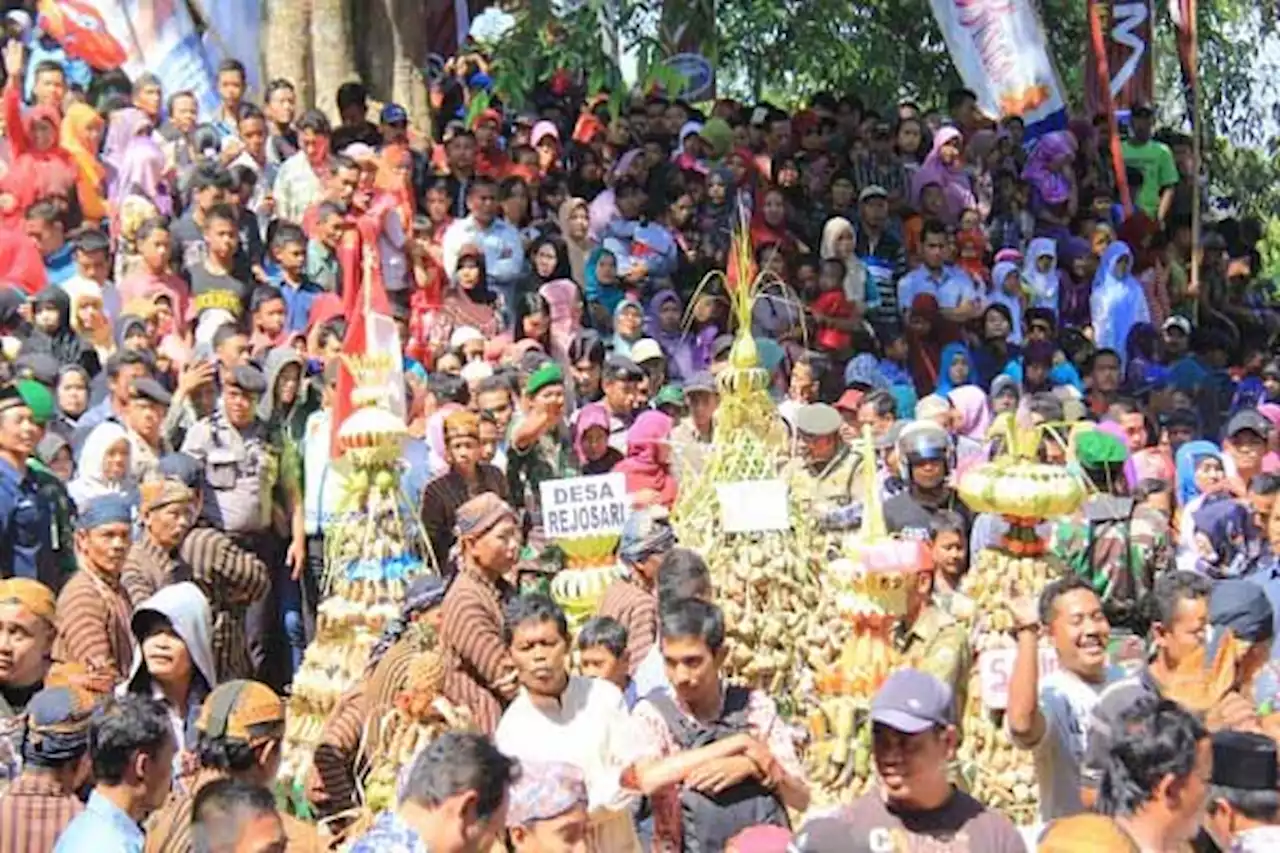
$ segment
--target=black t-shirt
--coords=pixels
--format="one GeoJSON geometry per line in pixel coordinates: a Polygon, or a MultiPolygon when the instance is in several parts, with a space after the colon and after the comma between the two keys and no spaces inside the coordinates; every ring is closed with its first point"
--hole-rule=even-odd
{"type": "Polygon", "coordinates": [[[188,278],[192,294],[193,316],[197,316],[204,310],[216,308],[230,311],[238,317],[243,316],[250,293],[250,286],[243,280],[235,276],[210,272],[202,263],[188,270],[188,278]]]}

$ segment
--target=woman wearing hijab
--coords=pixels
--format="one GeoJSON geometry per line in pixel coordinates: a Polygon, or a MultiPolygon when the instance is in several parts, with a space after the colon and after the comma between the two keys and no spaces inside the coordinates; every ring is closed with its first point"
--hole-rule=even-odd
{"type": "Polygon", "coordinates": [[[632,346],[644,336],[644,312],[640,303],[630,299],[624,299],[619,301],[613,313],[613,326],[614,332],[610,340],[610,351],[617,356],[629,358],[632,346]]]}
{"type": "Polygon", "coordinates": [[[993,268],[991,284],[987,297],[989,307],[1001,306],[1007,311],[1010,327],[1007,339],[1011,344],[1021,345],[1023,341],[1023,321],[1024,311],[1022,281],[1017,264],[1012,261],[998,261],[993,268]]]}
{"type": "Polygon", "coordinates": [[[23,353],[42,353],[52,356],[63,366],[78,365],[90,374],[97,374],[101,368],[97,354],[92,347],[87,347],[72,328],[71,299],[63,288],[53,285],[40,292],[33,301],[33,311],[37,320],[23,348],[23,353]],[[57,311],[57,325],[51,330],[46,330],[39,319],[42,312],[57,311]]]}
{"type": "Polygon", "coordinates": [[[442,307],[429,336],[434,348],[443,352],[455,328],[470,326],[478,329],[488,338],[496,337],[501,331],[503,306],[499,295],[489,287],[483,251],[473,243],[460,249],[456,270],[452,282],[444,294],[442,307]]]}
{"type": "Polygon", "coordinates": [[[1195,549],[1195,571],[1216,580],[1244,577],[1252,572],[1255,563],[1263,557],[1263,541],[1261,533],[1253,523],[1251,507],[1226,495],[1218,494],[1205,500],[1191,516],[1194,530],[1192,536],[1195,549]]]}
{"type": "Polygon", "coordinates": [[[921,202],[920,197],[925,186],[936,183],[942,190],[944,202],[942,216],[947,224],[956,225],[964,209],[977,206],[970,177],[964,167],[962,154],[963,134],[955,127],[943,127],[934,137],[932,150],[921,167],[912,178],[910,202],[919,211],[921,202]]]}
{"type": "Polygon", "coordinates": [[[560,232],[567,252],[572,280],[582,289],[587,286],[586,269],[588,258],[594,247],[589,235],[589,205],[583,198],[568,198],[561,204],[558,213],[560,232]]]}
{"type": "Polygon", "coordinates": [[[632,177],[642,186],[646,185],[648,180],[648,169],[643,157],[643,149],[631,149],[617,159],[610,174],[609,187],[597,195],[589,204],[589,237],[594,241],[600,241],[611,223],[619,217],[616,196],[613,186],[623,177],[632,177]]]}
{"type": "Polygon", "coordinates": [[[1061,243],[1060,262],[1060,283],[1058,313],[1060,327],[1082,329],[1091,324],[1090,297],[1092,282],[1087,268],[1093,256],[1089,241],[1073,235],[1061,243]]]}
{"type": "Polygon", "coordinates": [[[971,352],[974,362],[974,368],[982,384],[987,384],[1006,369],[1009,363],[1020,355],[1020,348],[1010,342],[1011,331],[1014,327],[1013,318],[1006,306],[1000,302],[988,305],[982,316],[982,344],[971,352]]]}
{"type": "Polygon", "coordinates": [[[674,423],[670,417],[656,410],[642,412],[627,432],[627,457],[614,467],[614,473],[625,473],[627,491],[635,509],[656,505],[671,508],[677,496],[677,482],[670,469],[671,448],[669,442],[674,423]]]}
{"type": "Polygon", "coordinates": [[[110,495],[120,496],[136,507],[137,503],[136,485],[132,478],[130,461],[131,447],[128,435],[124,427],[113,421],[106,421],[93,429],[86,439],[78,460],[78,477],[68,484],[68,492],[81,511],[95,498],[110,495]]]}
{"type": "Polygon", "coordinates": [[[993,417],[986,393],[977,385],[966,385],[954,389],[946,395],[960,416],[956,434],[973,440],[984,445],[987,440],[987,431],[991,424],[993,417]]]}
{"type": "Polygon", "coordinates": [[[576,284],[567,277],[543,284],[538,292],[547,303],[550,313],[550,331],[551,355],[563,364],[567,364],[569,347],[574,337],[582,327],[583,303],[581,294],[576,284]]]}
{"type": "Polygon", "coordinates": [[[55,421],[49,427],[67,436],[73,435],[80,419],[89,406],[90,373],[78,364],[70,364],[62,367],[59,371],[55,388],[55,397],[58,413],[55,421]]]}
{"type": "Polygon", "coordinates": [[[838,259],[844,264],[846,270],[843,285],[844,296],[862,309],[878,307],[880,293],[873,283],[869,287],[866,267],[856,255],[856,235],[852,224],[846,218],[837,216],[829,219],[823,227],[820,244],[820,255],[823,260],[838,259]]]}
{"type": "Polygon", "coordinates": [[[1222,455],[1217,445],[1208,441],[1199,440],[1186,443],[1179,448],[1175,456],[1175,493],[1178,509],[1175,519],[1178,536],[1177,565],[1180,569],[1194,570],[1197,559],[1197,551],[1194,538],[1194,516],[1210,495],[1227,494],[1229,486],[1222,455]]]}
{"type": "Polygon", "coordinates": [[[1057,313],[1059,306],[1061,283],[1057,255],[1057,243],[1052,239],[1041,237],[1031,240],[1023,264],[1021,277],[1029,297],[1029,306],[1035,308],[1044,308],[1057,313]]]}
{"type": "Polygon", "coordinates": [[[62,148],[71,158],[77,167],[76,194],[84,219],[90,223],[101,223],[109,214],[105,196],[107,172],[98,156],[104,133],[104,123],[100,115],[87,104],[75,103],[69,107],[63,119],[60,134],[62,148]]]}
{"type": "Polygon", "coordinates": [[[783,255],[789,260],[801,253],[808,251],[808,247],[802,243],[791,229],[787,218],[788,212],[785,194],[779,188],[771,187],[763,192],[758,208],[752,216],[750,231],[752,244],[757,247],[772,245],[778,247],[783,255]]]}
{"type": "Polygon", "coordinates": [[[1159,344],[1159,333],[1151,323],[1138,323],[1131,328],[1125,344],[1126,367],[1124,378],[1124,387],[1132,394],[1148,384],[1148,373],[1153,369],[1164,371],[1158,362],[1159,344]]]}
{"type": "Polygon", "coordinates": [[[108,193],[113,198],[117,195],[116,182],[122,170],[125,153],[139,138],[150,137],[153,126],[152,119],[142,111],[133,107],[126,107],[113,112],[107,125],[106,135],[103,147],[102,158],[108,169],[108,193]]]}
{"type": "Polygon", "coordinates": [[[674,290],[662,290],[650,300],[645,332],[646,336],[658,342],[667,360],[667,376],[670,381],[679,382],[692,378],[695,372],[693,347],[684,329],[684,311],[680,298],[674,290]]]}
{"type": "Polygon", "coordinates": [[[1128,245],[1118,241],[1109,246],[1103,256],[1094,280],[1090,303],[1094,332],[1094,343],[1098,349],[1108,348],[1120,353],[1124,353],[1124,345],[1130,330],[1136,323],[1151,322],[1145,294],[1140,284],[1131,274],[1133,257],[1128,245]]]}
{"type": "Polygon", "coordinates": [[[944,343],[954,340],[954,332],[942,317],[936,297],[931,294],[919,294],[914,299],[908,311],[906,335],[908,346],[908,363],[919,397],[933,393],[940,379],[941,350],[944,343]]]}
{"type": "Polygon", "coordinates": [[[967,385],[976,384],[979,380],[972,355],[965,344],[958,342],[952,342],[942,349],[939,364],[939,377],[934,393],[940,396],[947,396],[953,389],[967,385]]]}
{"type": "Polygon", "coordinates": [[[1029,156],[1021,177],[1031,188],[1029,208],[1036,217],[1038,225],[1042,233],[1048,228],[1057,230],[1068,224],[1074,212],[1077,191],[1073,169],[1077,148],[1076,138],[1068,131],[1056,131],[1040,137],[1029,156]]]}
{"type": "Polygon", "coordinates": [[[561,239],[553,236],[544,236],[533,242],[527,251],[532,275],[532,282],[536,288],[550,282],[569,278],[573,275],[566,245],[561,239]]]}
{"type": "Polygon", "coordinates": [[[624,283],[619,279],[616,256],[604,247],[595,247],[588,255],[584,270],[585,284],[585,295],[589,303],[600,306],[606,317],[614,316],[620,303],[626,298],[626,289],[624,283]]]}
{"type": "Polygon", "coordinates": [[[166,161],[163,149],[148,136],[141,136],[134,139],[117,160],[109,198],[112,209],[120,216],[130,196],[137,196],[151,203],[160,215],[169,216],[173,214],[173,201],[170,187],[165,178],[166,161]]]}
{"type": "Polygon", "coordinates": [[[208,600],[193,582],[181,582],[163,588],[138,605],[131,620],[131,629],[137,646],[131,674],[118,692],[157,698],[166,706],[178,750],[172,764],[174,780],[184,775],[198,737],[196,726],[205,698],[217,684],[212,643],[212,615],[208,600]]]}
{"type": "Polygon", "coordinates": [[[593,403],[581,408],[574,424],[574,449],[580,465],[582,475],[587,476],[609,473],[624,458],[619,451],[608,444],[611,426],[608,412],[601,403],[593,403]]]}
{"type": "Polygon", "coordinates": [[[0,224],[12,227],[20,225],[28,208],[39,199],[54,198],[69,201],[78,177],[78,169],[72,158],[60,145],[61,116],[55,108],[38,105],[24,112],[20,101],[19,82],[12,80],[6,85],[3,96],[3,110],[10,151],[9,169],[0,180],[0,200],[7,194],[12,202],[0,215],[0,224]]]}

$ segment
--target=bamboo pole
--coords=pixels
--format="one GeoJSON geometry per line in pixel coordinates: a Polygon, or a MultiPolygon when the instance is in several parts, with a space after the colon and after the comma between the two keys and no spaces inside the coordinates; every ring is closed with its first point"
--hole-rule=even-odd
{"type": "Polygon", "coordinates": [[[1198,318],[1202,252],[1201,241],[1201,197],[1202,141],[1198,79],[1198,49],[1197,0],[1187,0],[1187,26],[1190,44],[1188,78],[1187,82],[1192,136],[1193,170],[1192,223],[1192,259],[1189,285],[1191,292],[1197,295],[1195,303],[1198,318]]]}
{"type": "Polygon", "coordinates": [[[1091,38],[1095,56],[1097,71],[1096,75],[1100,89],[1100,101],[1106,111],[1109,131],[1110,151],[1121,203],[1127,214],[1132,213],[1133,203],[1125,169],[1117,119],[1115,113],[1115,106],[1111,91],[1111,76],[1102,25],[1096,0],[1088,0],[1088,12],[1091,38]]]}

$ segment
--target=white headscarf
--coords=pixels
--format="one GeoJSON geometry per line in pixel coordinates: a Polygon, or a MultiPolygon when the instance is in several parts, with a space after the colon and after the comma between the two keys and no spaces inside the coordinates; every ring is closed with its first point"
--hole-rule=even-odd
{"type": "Polygon", "coordinates": [[[130,473],[131,466],[126,463],[124,476],[117,480],[107,480],[103,474],[104,457],[114,445],[121,441],[129,444],[128,435],[124,427],[113,421],[106,421],[93,429],[89,434],[81,451],[77,466],[78,476],[68,484],[68,492],[75,502],[79,510],[83,511],[88,502],[100,496],[118,494],[133,500],[135,493],[135,484],[130,473]]]}
{"type": "Polygon", "coordinates": [[[1023,263],[1022,276],[1031,294],[1031,307],[1048,308],[1056,314],[1058,309],[1059,274],[1057,267],[1057,242],[1050,238],[1039,237],[1031,240],[1023,263]],[[1040,272],[1037,266],[1038,259],[1047,255],[1054,260],[1049,272],[1040,272]]]}
{"type": "Polygon", "coordinates": [[[837,259],[843,262],[846,268],[843,289],[847,298],[859,306],[865,306],[867,302],[867,270],[855,253],[846,258],[839,255],[835,248],[837,239],[847,231],[854,239],[856,248],[856,233],[852,224],[846,218],[837,216],[828,219],[823,228],[820,244],[820,255],[823,260],[837,259]]]}

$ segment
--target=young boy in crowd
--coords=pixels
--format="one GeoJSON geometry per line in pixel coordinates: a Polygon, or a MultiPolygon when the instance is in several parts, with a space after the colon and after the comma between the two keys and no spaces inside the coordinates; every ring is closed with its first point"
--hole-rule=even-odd
{"type": "Polygon", "coordinates": [[[286,327],[289,332],[304,332],[308,329],[311,306],[317,294],[323,293],[322,289],[311,281],[306,275],[307,253],[307,239],[301,227],[291,223],[281,223],[271,239],[271,252],[275,269],[269,283],[279,289],[286,306],[286,327]]]}
{"type": "Polygon", "coordinates": [[[613,683],[622,691],[629,711],[634,707],[638,699],[635,685],[628,672],[626,649],[628,640],[627,628],[611,617],[600,616],[591,619],[583,625],[578,635],[578,641],[581,671],[584,676],[603,679],[613,683]]]}
{"type": "Polygon", "coordinates": [[[966,526],[963,517],[951,510],[940,510],[934,514],[931,524],[930,548],[934,570],[934,598],[943,609],[950,612],[953,599],[957,596],[960,583],[967,570],[968,543],[966,536],[966,526]]]}
{"type": "Polygon", "coordinates": [[[219,204],[211,208],[204,216],[203,233],[207,254],[199,264],[188,269],[195,317],[205,310],[213,308],[226,310],[238,317],[243,316],[246,301],[249,295],[248,284],[236,273],[236,260],[239,241],[237,215],[229,205],[219,204]]]}
{"type": "Polygon", "coordinates": [[[252,333],[250,337],[251,352],[255,358],[263,355],[270,350],[287,342],[288,334],[286,327],[286,302],[280,289],[267,285],[257,287],[253,292],[250,307],[251,311],[252,333]]]}
{"type": "Polygon", "coordinates": [[[857,325],[857,308],[844,292],[843,284],[846,273],[846,264],[838,258],[823,259],[818,280],[818,297],[812,302],[811,311],[818,327],[815,340],[821,350],[841,361],[847,360],[852,346],[851,330],[857,325]]]}
{"type": "Polygon", "coordinates": [[[26,212],[23,223],[23,233],[35,242],[43,258],[45,270],[49,284],[61,285],[76,274],[72,245],[66,240],[66,227],[63,214],[52,201],[43,200],[35,203],[26,212]]]}
{"type": "Polygon", "coordinates": [[[324,202],[318,206],[316,216],[316,226],[313,237],[308,241],[305,262],[305,274],[308,279],[327,292],[337,293],[341,272],[336,252],[342,237],[344,218],[341,208],[330,202],[324,202]]]}

